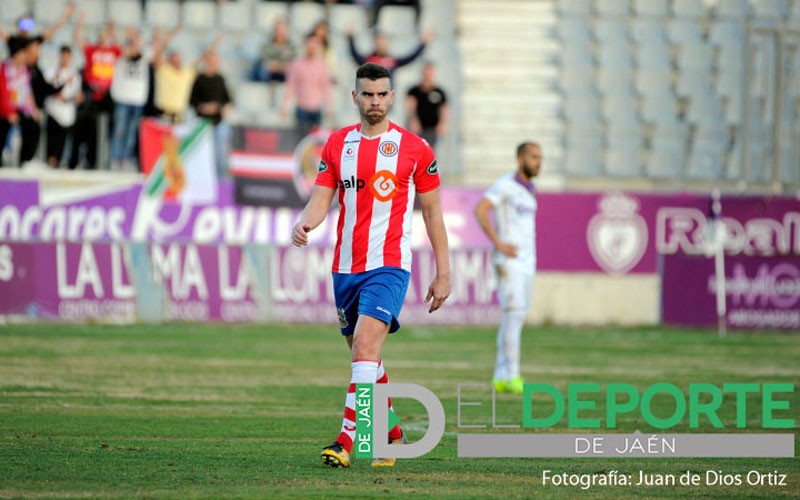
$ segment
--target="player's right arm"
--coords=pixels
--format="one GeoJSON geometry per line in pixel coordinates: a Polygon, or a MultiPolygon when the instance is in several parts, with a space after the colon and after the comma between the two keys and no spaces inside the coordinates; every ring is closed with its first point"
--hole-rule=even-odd
{"type": "Polygon", "coordinates": [[[475,217],[481,228],[491,241],[495,249],[496,249],[506,256],[512,258],[517,256],[517,248],[513,245],[501,241],[490,221],[490,213],[493,208],[492,202],[485,197],[482,197],[475,207],[474,212],[475,217]]]}
{"type": "Polygon", "coordinates": [[[293,229],[292,238],[292,242],[294,246],[299,247],[306,246],[308,242],[308,233],[315,228],[320,225],[325,218],[330,208],[335,193],[335,189],[320,185],[315,185],[310,199],[296,224],[293,229]]]}

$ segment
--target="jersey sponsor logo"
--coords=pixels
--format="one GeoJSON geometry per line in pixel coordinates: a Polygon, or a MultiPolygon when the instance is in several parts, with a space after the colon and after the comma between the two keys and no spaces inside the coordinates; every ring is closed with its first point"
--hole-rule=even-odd
{"type": "Polygon", "coordinates": [[[386,141],[381,144],[379,148],[379,152],[384,156],[389,157],[395,156],[399,150],[398,145],[394,142],[390,141],[386,141]]]}
{"type": "Polygon", "coordinates": [[[318,168],[318,172],[320,173],[325,171],[328,167],[326,163],[324,161],[320,161],[318,168]]]}
{"type": "Polygon", "coordinates": [[[365,187],[366,182],[362,179],[358,179],[354,176],[350,176],[352,177],[339,180],[339,186],[342,190],[354,188],[358,191],[359,190],[365,187]]]}
{"type": "Polygon", "coordinates": [[[437,160],[434,160],[427,168],[426,170],[428,174],[432,175],[436,175],[438,173],[438,169],[437,160]]]}
{"type": "Polygon", "coordinates": [[[375,173],[369,181],[369,188],[375,198],[381,202],[385,202],[389,201],[395,197],[398,191],[399,182],[395,174],[387,170],[382,170],[375,173]]]}

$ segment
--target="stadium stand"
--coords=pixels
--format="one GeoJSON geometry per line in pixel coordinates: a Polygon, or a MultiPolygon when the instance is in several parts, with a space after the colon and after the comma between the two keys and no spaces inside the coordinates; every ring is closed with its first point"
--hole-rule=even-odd
{"type": "MultiPolygon", "coordinates": [[[[659,186],[666,178],[682,183],[727,181],[783,189],[800,181],[800,0],[423,0],[419,27],[411,8],[388,6],[382,9],[376,26],[389,35],[392,51],[399,54],[414,46],[420,33],[433,28],[437,36],[419,61],[397,73],[396,87],[400,98],[415,81],[424,60],[437,63],[439,79],[451,100],[453,131],[441,145],[450,180],[483,185],[508,168],[508,153],[521,138],[535,138],[542,143],[547,161],[541,182],[562,185],[589,179],[637,181],[643,186],[659,186]]],[[[329,58],[338,86],[334,126],[356,119],[346,91],[354,69],[344,34],[351,25],[357,32],[356,45],[365,52],[370,48],[369,15],[360,5],[244,0],[220,3],[203,0],[149,0],[143,10],[139,0],[76,0],[77,10],[87,12],[84,29],[92,37],[109,18],[121,26],[142,26],[145,36],[180,24],[183,28],[170,46],[192,62],[216,31],[225,34],[219,46],[225,74],[236,97],[248,104],[235,114],[236,123],[287,127],[287,120],[277,116],[282,86],[248,82],[247,74],[276,17],[288,18],[293,41],[298,44],[314,23],[325,18],[331,25],[329,58]]],[[[25,12],[32,12],[42,26],[56,20],[64,3],[56,0],[22,0],[0,4],[0,22],[9,27],[25,12]]],[[[57,45],[71,41],[73,25],[67,25],[42,51],[42,66],[50,65],[57,55],[57,45]]],[[[394,108],[392,118],[404,122],[404,106],[394,108]]]]}

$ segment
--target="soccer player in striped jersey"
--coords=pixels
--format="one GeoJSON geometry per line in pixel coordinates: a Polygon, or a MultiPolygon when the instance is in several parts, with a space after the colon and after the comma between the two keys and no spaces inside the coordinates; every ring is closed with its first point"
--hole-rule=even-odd
{"type": "MultiPolygon", "coordinates": [[[[399,315],[409,282],[411,263],[411,226],[415,196],[418,195],[425,225],[435,256],[436,274],[427,291],[426,300],[431,302],[429,313],[439,309],[451,293],[447,234],[444,225],[439,196],[440,179],[433,150],[424,140],[387,119],[387,115],[395,96],[388,69],[373,63],[366,63],[358,68],[352,98],[360,113],[361,122],[332,133],[323,149],[315,186],[310,199],[293,229],[292,240],[295,246],[302,247],[308,243],[308,234],[324,220],[336,195],[340,206],[333,266],[334,295],[342,333],[351,352],[352,375],[346,398],[341,432],[333,444],[323,449],[321,457],[324,464],[334,467],[348,467],[355,431],[355,384],[388,382],[381,359],[382,346],[388,335],[400,329],[399,315]]],[[[399,425],[389,431],[389,442],[396,445],[406,441],[399,425]]],[[[375,459],[373,466],[394,466],[394,459],[375,459]]]]}
{"type": "Polygon", "coordinates": [[[538,175],[543,157],[539,144],[531,142],[524,142],[517,147],[517,171],[503,176],[488,189],[476,206],[474,211],[477,221],[494,245],[493,259],[498,283],[498,298],[503,310],[503,317],[497,334],[497,355],[493,381],[496,392],[522,393],[524,381],[520,373],[520,338],[524,322],[531,303],[536,265],[535,228],[535,218],[537,206],[532,179],[538,175]],[[490,214],[494,211],[494,226],[490,221],[490,214]]]}

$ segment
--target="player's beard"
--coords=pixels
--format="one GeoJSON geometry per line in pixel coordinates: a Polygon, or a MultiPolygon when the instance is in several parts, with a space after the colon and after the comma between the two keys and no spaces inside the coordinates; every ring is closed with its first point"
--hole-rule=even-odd
{"type": "Polygon", "coordinates": [[[523,165],[523,171],[526,176],[531,179],[535,177],[538,173],[538,168],[533,167],[526,164],[527,165],[523,165]]]}
{"type": "Polygon", "coordinates": [[[370,125],[375,125],[381,122],[386,118],[387,114],[386,112],[378,109],[369,109],[362,113],[362,118],[370,125]]]}

